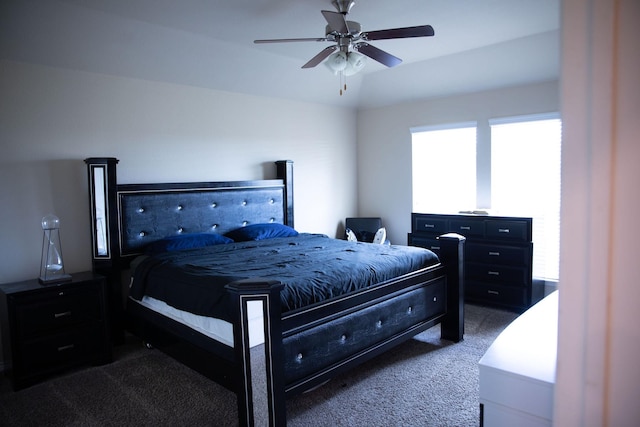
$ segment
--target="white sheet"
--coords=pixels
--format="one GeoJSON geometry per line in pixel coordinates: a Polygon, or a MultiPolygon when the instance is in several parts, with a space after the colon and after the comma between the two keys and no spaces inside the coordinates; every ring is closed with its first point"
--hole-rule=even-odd
{"type": "MultiPolygon", "coordinates": [[[[233,324],[221,319],[197,315],[184,311],[179,310],[171,306],[160,300],[148,296],[144,296],[142,301],[132,300],[148,308],[187,326],[219,342],[231,347],[234,347],[233,328],[233,324]]],[[[249,330],[249,339],[251,347],[264,343],[262,306],[259,301],[248,301],[248,308],[249,330]]]]}

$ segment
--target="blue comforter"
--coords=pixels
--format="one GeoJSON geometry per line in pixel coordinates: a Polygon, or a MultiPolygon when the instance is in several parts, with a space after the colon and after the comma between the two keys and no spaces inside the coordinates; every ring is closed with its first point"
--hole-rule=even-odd
{"type": "Polygon", "coordinates": [[[223,286],[237,280],[252,278],[262,278],[279,281],[285,285],[281,293],[282,311],[285,312],[326,300],[391,279],[438,263],[438,257],[431,251],[415,247],[349,242],[330,238],[323,235],[302,233],[298,236],[218,245],[198,249],[169,252],[145,258],[136,263],[130,294],[133,298],[140,299],[145,295],[161,300],[176,308],[197,314],[231,320],[227,293],[223,286]]]}

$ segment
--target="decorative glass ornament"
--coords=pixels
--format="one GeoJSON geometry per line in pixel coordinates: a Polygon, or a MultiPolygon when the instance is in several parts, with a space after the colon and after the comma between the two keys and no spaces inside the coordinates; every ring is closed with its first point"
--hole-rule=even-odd
{"type": "Polygon", "coordinates": [[[65,273],[63,262],[61,245],[59,231],[60,222],[58,217],[50,214],[42,218],[43,239],[40,274],[39,281],[44,284],[57,283],[71,280],[71,276],[65,273]]]}

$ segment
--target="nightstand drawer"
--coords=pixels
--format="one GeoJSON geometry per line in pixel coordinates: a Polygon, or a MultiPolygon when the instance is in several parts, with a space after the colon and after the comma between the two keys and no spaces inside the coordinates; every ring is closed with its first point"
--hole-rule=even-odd
{"type": "Polygon", "coordinates": [[[502,220],[487,220],[485,224],[486,226],[486,237],[490,239],[502,239],[522,241],[531,241],[531,230],[528,222],[524,221],[502,220]]]}
{"type": "Polygon", "coordinates": [[[491,264],[496,264],[518,266],[526,266],[531,264],[531,257],[532,255],[530,247],[518,246],[507,246],[488,244],[467,243],[466,254],[468,262],[477,262],[491,264]]]}
{"type": "Polygon", "coordinates": [[[509,285],[514,286],[527,286],[529,283],[528,279],[530,273],[528,268],[509,267],[501,265],[493,265],[469,263],[466,268],[467,279],[472,280],[509,285]]]}
{"type": "Polygon", "coordinates": [[[27,376],[34,373],[41,374],[52,369],[56,370],[66,367],[90,361],[106,351],[104,335],[104,325],[97,323],[80,326],[63,333],[47,335],[31,340],[26,340],[22,343],[18,354],[21,356],[19,361],[14,361],[14,368],[18,368],[27,376]]]}
{"type": "Polygon", "coordinates": [[[41,292],[36,296],[18,299],[15,306],[17,323],[17,333],[25,336],[88,321],[96,321],[102,319],[101,302],[99,291],[96,286],[85,285],[74,289],[54,290],[50,292],[41,292]]]}

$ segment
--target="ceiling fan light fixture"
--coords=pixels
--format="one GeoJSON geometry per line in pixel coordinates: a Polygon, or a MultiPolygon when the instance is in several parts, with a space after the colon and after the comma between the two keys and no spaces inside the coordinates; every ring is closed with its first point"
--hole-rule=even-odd
{"type": "Polygon", "coordinates": [[[366,57],[358,52],[354,51],[348,52],[337,52],[330,55],[326,60],[325,64],[330,71],[335,75],[339,73],[349,76],[356,74],[364,68],[366,61],[366,57]]]}
{"type": "Polygon", "coordinates": [[[346,77],[356,74],[364,68],[366,56],[355,51],[338,51],[328,56],[325,65],[332,71],[334,75],[338,75],[340,78],[340,96],[347,88],[346,77]]]}
{"type": "Polygon", "coordinates": [[[343,71],[347,68],[348,60],[347,53],[340,51],[330,54],[325,62],[326,66],[335,74],[343,71]]]}
{"type": "Polygon", "coordinates": [[[347,76],[349,76],[357,73],[363,69],[366,63],[366,56],[355,51],[348,52],[347,61],[347,65],[343,73],[347,76]]]}

